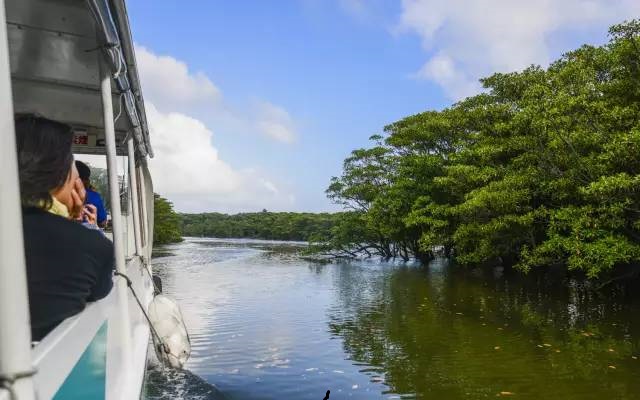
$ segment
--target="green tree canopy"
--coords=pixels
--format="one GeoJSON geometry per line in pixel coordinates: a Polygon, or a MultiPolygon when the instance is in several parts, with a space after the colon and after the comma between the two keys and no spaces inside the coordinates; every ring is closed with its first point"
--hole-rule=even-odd
{"type": "Polygon", "coordinates": [[[337,250],[353,249],[365,243],[382,248],[381,255],[403,256],[409,253],[424,259],[435,251],[442,251],[462,264],[502,264],[515,266],[523,271],[542,266],[559,265],[597,277],[623,266],[636,266],[640,260],[640,55],[640,21],[632,21],[611,27],[609,44],[597,47],[587,45],[566,54],[546,68],[534,66],[519,72],[495,74],[482,80],[484,91],[440,111],[429,111],[405,118],[384,128],[385,136],[375,135],[371,148],[355,150],[345,161],[343,175],[333,178],[327,191],[328,197],[356,213],[358,217],[345,220],[341,224],[358,224],[350,229],[340,224],[323,243],[337,250]]]}
{"type": "Polygon", "coordinates": [[[178,215],[173,209],[173,205],[171,202],[157,194],[154,194],[154,244],[163,244],[183,241],[180,226],[180,220],[178,215]]]}

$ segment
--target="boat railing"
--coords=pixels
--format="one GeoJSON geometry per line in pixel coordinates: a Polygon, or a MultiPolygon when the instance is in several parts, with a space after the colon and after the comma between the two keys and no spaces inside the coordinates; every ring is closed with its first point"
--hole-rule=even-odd
{"type": "Polygon", "coordinates": [[[38,398],[52,398],[63,384],[100,328],[108,319],[114,308],[116,295],[113,290],[106,298],[90,304],[79,314],[66,319],[32,349],[32,358],[35,368],[39,373],[34,376],[35,385],[38,393],[38,398]]]}
{"type": "MultiPolygon", "coordinates": [[[[35,343],[31,352],[31,356],[36,373],[33,378],[37,393],[37,398],[44,399],[53,398],[69,377],[74,368],[78,368],[80,359],[97,336],[99,330],[106,324],[106,328],[110,335],[116,334],[122,321],[117,314],[119,309],[117,300],[119,288],[114,284],[114,289],[106,298],[91,303],[80,313],[65,320],[39,342],[35,343]]],[[[127,259],[127,274],[133,282],[133,288],[146,306],[151,299],[150,292],[152,285],[151,279],[140,257],[136,256],[127,259]]],[[[129,301],[131,318],[129,336],[135,341],[139,342],[148,340],[149,335],[146,323],[128,289],[125,288],[129,301]]],[[[122,345],[117,341],[109,341],[110,353],[117,357],[118,351],[113,347],[122,345]]],[[[0,400],[9,400],[10,397],[3,396],[4,392],[0,392],[0,400]]],[[[94,360],[94,367],[101,362],[106,360],[94,360]]],[[[100,345],[107,346],[106,341],[100,345]]],[[[135,374],[140,371],[131,371],[135,374]]]]}

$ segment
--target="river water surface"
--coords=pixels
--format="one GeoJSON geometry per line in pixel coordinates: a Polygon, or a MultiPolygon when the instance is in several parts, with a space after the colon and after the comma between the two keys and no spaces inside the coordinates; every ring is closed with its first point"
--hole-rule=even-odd
{"type": "Polygon", "coordinates": [[[600,294],[585,289],[580,283],[545,276],[522,278],[504,276],[500,270],[463,272],[438,259],[427,267],[374,262],[317,264],[298,257],[302,244],[260,241],[203,239],[189,239],[182,243],[165,247],[154,257],[154,272],[162,277],[164,291],[179,302],[191,335],[192,355],[185,372],[164,372],[152,365],[147,371],[145,399],[321,399],[331,389],[330,399],[476,399],[502,397],[525,399],[640,399],[640,302],[632,290],[616,288],[600,294]]]}

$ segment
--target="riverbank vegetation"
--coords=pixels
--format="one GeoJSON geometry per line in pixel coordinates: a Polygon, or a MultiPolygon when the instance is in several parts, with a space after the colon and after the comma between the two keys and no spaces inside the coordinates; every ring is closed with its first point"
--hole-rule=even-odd
{"type": "Polygon", "coordinates": [[[173,243],[182,241],[182,236],[180,228],[180,220],[178,214],[173,209],[173,205],[171,202],[157,194],[154,194],[154,229],[153,244],[162,244],[173,243]]]}
{"type": "Polygon", "coordinates": [[[186,236],[228,238],[248,238],[257,239],[307,241],[314,235],[319,235],[326,237],[330,232],[340,214],[318,213],[269,212],[265,210],[258,213],[242,213],[231,215],[219,213],[180,214],[180,222],[182,234],[186,236]]]}
{"type": "Polygon", "coordinates": [[[540,267],[557,266],[585,273],[588,277],[603,277],[614,271],[640,271],[640,20],[611,27],[609,43],[600,47],[586,45],[561,57],[547,68],[532,66],[521,72],[498,73],[481,80],[484,91],[440,111],[429,111],[402,119],[384,128],[384,135],[372,136],[372,147],[354,150],[345,161],[342,175],[333,178],[327,192],[329,197],[351,212],[339,215],[331,232],[314,235],[317,251],[343,256],[374,255],[429,260],[437,250],[464,265],[500,264],[526,271],[540,267]]]}

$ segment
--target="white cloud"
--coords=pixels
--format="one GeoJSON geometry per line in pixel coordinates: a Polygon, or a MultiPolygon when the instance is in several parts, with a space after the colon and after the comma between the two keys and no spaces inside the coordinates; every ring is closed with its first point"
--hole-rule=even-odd
{"type": "Polygon", "coordinates": [[[458,99],[478,91],[477,79],[493,72],[508,72],[524,68],[532,64],[547,65],[552,57],[550,44],[553,35],[560,33],[569,33],[596,27],[605,31],[608,25],[640,15],[640,1],[634,0],[450,0],[403,0],[398,31],[403,32],[413,32],[420,36],[424,49],[433,55],[415,75],[439,83],[450,97],[458,99]]]}
{"type": "Polygon", "coordinates": [[[185,63],[169,56],[164,55],[160,56],[153,53],[144,47],[137,45],[136,50],[136,56],[140,75],[145,96],[150,99],[160,111],[173,111],[177,108],[184,109],[195,106],[205,106],[210,108],[214,107],[221,97],[221,92],[205,74],[201,72],[191,73],[185,63]]]}
{"type": "Polygon", "coordinates": [[[193,194],[206,193],[227,193],[238,189],[239,179],[238,173],[220,159],[217,151],[212,145],[212,132],[200,121],[182,114],[173,112],[165,114],[159,112],[153,104],[148,101],[146,109],[156,157],[150,162],[154,175],[155,186],[162,192],[171,193],[193,194]]]}
{"type": "Polygon", "coordinates": [[[244,210],[285,209],[293,206],[288,193],[278,188],[277,185],[254,169],[246,169],[236,170],[220,158],[217,150],[212,144],[213,134],[201,121],[180,113],[162,113],[151,103],[147,101],[147,115],[155,153],[155,157],[148,162],[154,181],[154,190],[172,200],[178,210],[195,212],[209,211],[235,212],[244,210]]]}
{"type": "Polygon", "coordinates": [[[279,191],[273,183],[267,180],[263,179],[261,179],[261,182],[264,188],[265,188],[272,193],[277,195],[279,192],[279,191]]]}
{"type": "Polygon", "coordinates": [[[257,126],[260,131],[265,135],[271,138],[284,143],[293,143],[296,138],[296,133],[293,121],[290,115],[284,108],[265,101],[261,101],[257,103],[258,117],[257,126]]]}
{"type": "MultiPolygon", "coordinates": [[[[255,168],[235,168],[221,158],[214,144],[214,132],[202,119],[187,115],[207,108],[220,114],[228,113],[221,100],[221,94],[212,81],[202,73],[191,73],[185,63],[168,56],[159,56],[138,45],[136,49],[145,99],[152,144],[156,156],[148,162],[154,181],[154,190],[173,201],[177,210],[190,212],[213,211],[232,212],[268,209],[290,209],[294,206],[291,195],[287,189],[255,168]]],[[[260,107],[250,119],[242,122],[245,126],[255,126],[263,123],[272,124],[264,128],[272,135],[280,135],[275,139],[290,142],[294,137],[292,119],[284,109],[262,101],[260,107]]]]}
{"type": "Polygon", "coordinates": [[[472,80],[456,67],[453,60],[445,54],[440,53],[431,58],[415,75],[417,78],[433,80],[441,85],[449,97],[455,99],[463,98],[477,93],[481,88],[480,84],[476,81],[472,80]]]}
{"type": "Polygon", "coordinates": [[[369,10],[365,1],[366,0],[339,0],[339,4],[341,8],[351,15],[357,18],[363,19],[369,16],[369,10]]]}
{"type": "Polygon", "coordinates": [[[180,112],[209,120],[215,120],[216,124],[234,128],[237,131],[253,131],[276,141],[289,144],[295,141],[297,135],[293,119],[285,108],[263,100],[255,100],[246,109],[238,110],[225,103],[221,92],[211,80],[202,72],[191,73],[186,63],[166,55],[159,56],[142,46],[137,45],[136,53],[145,99],[150,100],[160,112],[180,112]]]}

